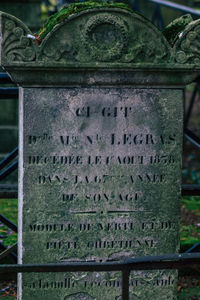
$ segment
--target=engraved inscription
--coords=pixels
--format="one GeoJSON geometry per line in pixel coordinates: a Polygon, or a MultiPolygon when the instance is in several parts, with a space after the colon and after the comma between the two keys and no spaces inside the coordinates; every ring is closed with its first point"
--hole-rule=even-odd
{"type": "Polygon", "coordinates": [[[40,175],[38,178],[38,183],[41,184],[63,184],[67,182],[69,182],[75,184],[86,184],[95,183],[102,184],[109,180],[112,181],[118,181],[126,183],[128,182],[131,183],[139,182],[150,183],[162,183],[166,182],[166,175],[164,174],[152,174],[148,173],[150,174],[135,174],[128,176],[117,176],[104,174],[101,176],[96,176],[92,177],[88,175],[89,176],[83,176],[75,175],[69,176],[53,174],[54,175],[40,175]]]}
{"type": "Polygon", "coordinates": [[[76,224],[67,222],[66,223],[54,224],[56,223],[48,224],[40,224],[42,223],[29,224],[29,231],[32,232],[44,232],[42,233],[51,232],[61,232],[82,231],[89,231],[94,230],[94,231],[98,230],[99,231],[103,230],[110,231],[124,231],[135,230],[135,227],[139,232],[139,229],[145,230],[175,230],[177,226],[177,223],[173,221],[152,221],[150,220],[141,222],[138,228],[134,220],[127,219],[127,223],[125,218],[123,221],[119,223],[120,222],[98,223],[99,222],[91,223],[80,223],[76,224]]]}
{"type": "Polygon", "coordinates": [[[163,164],[167,165],[175,163],[175,157],[171,155],[157,155],[148,157],[143,155],[133,156],[135,155],[129,156],[105,156],[101,155],[93,156],[87,156],[85,157],[81,155],[76,156],[72,155],[68,156],[58,156],[60,155],[48,156],[36,155],[34,156],[28,156],[27,161],[29,165],[44,165],[49,164],[57,166],[60,165],[89,165],[93,166],[100,165],[108,165],[113,163],[121,165],[132,165],[155,164],[163,164]]]}
{"type": "MultiPolygon", "coordinates": [[[[36,282],[32,282],[30,285],[26,286],[26,288],[35,289],[37,288],[42,289],[69,289],[76,286],[77,282],[72,279],[73,278],[68,277],[66,278],[65,278],[61,281],[49,281],[40,279],[36,282]]],[[[133,279],[131,277],[129,283],[130,287],[145,286],[145,285],[160,286],[160,287],[167,286],[173,286],[175,279],[171,276],[164,276],[160,278],[158,278],[158,277],[150,281],[149,278],[143,279],[137,278],[139,279],[133,279]]],[[[96,281],[92,280],[82,280],[79,285],[83,285],[85,287],[96,287],[96,288],[104,286],[105,287],[114,287],[121,288],[122,283],[121,278],[110,281],[104,279],[100,280],[96,279],[96,281]]]]}
{"type": "MultiPolygon", "coordinates": [[[[181,162],[181,106],[179,92],[175,90],[169,95],[167,89],[155,90],[135,89],[127,87],[123,89],[119,88],[69,88],[47,89],[39,89],[39,94],[34,90],[31,97],[25,95],[24,168],[24,184],[31,182],[31,187],[25,189],[23,208],[24,212],[23,235],[24,242],[23,263],[32,259],[33,263],[87,261],[97,262],[119,260],[145,255],[155,255],[175,252],[178,248],[177,234],[179,230],[177,194],[181,191],[179,178],[181,162]],[[176,107],[173,100],[177,98],[176,107]]],[[[55,299],[76,299],[77,295],[99,300],[121,299],[121,279],[117,272],[92,275],[88,273],[67,274],[47,275],[33,274],[30,281],[24,274],[23,288],[33,293],[43,290],[51,298],[51,292],[55,299]]],[[[130,290],[132,297],[139,297],[141,292],[143,297],[151,285],[151,291],[162,293],[162,289],[169,288],[174,289],[176,278],[174,271],[165,271],[130,273],[130,290]]],[[[93,37],[96,41],[102,37],[98,26],[93,37]]]]}
{"type": "Polygon", "coordinates": [[[38,136],[30,135],[28,137],[28,141],[29,145],[44,144],[48,144],[52,139],[56,143],[60,143],[65,146],[75,145],[79,145],[81,142],[90,145],[98,145],[99,141],[104,142],[108,145],[129,145],[136,146],[145,145],[150,147],[152,145],[173,145],[177,143],[176,138],[176,134],[174,133],[167,135],[154,135],[150,133],[146,134],[140,133],[132,134],[134,133],[128,133],[120,135],[116,135],[115,133],[111,133],[103,136],[98,133],[94,135],[83,135],[79,136],[71,135],[67,135],[58,137],[54,136],[48,136],[45,133],[38,136]]]}

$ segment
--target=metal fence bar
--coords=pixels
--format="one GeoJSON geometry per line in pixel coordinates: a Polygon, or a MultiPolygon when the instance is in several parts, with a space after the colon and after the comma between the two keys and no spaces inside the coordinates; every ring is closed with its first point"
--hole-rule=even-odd
{"type": "MultiPolygon", "coordinates": [[[[15,253],[11,252],[8,254],[15,264],[16,262],[17,264],[17,255],[15,253]]],[[[8,248],[1,243],[0,244],[0,250],[4,251],[8,250],[6,249],[8,248]]]]}
{"type": "Polygon", "coordinates": [[[0,73],[0,83],[2,84],[9,83],[13,83],[11,79],[7,73],[0,73]]]}
{"type": "Polygon", "coordinates": [[[147,1],[151,2],[155,4],[158,4],[166,7],[171,8],[175,10],[178,10],[185,13],[189,13],[193,15],[200,16],[200,11],[197,10],[186,6],[182,5],[172,2],[164,0],[149,0],[147,1]]]}
{"type": "Polygon", "coordinates": [[[14,159],[17,157],[18,153],[18,147],[16,147],[13,151],[6,156],[5,159],[4,158],[1,162],[0,160],[0,170],[2,169],[14,159]]]}
{"type": "Polygon", "coordinates": [[[18,99],[18,88],[12,87],[2,88],[1,86],[0,91],[0,100],[3,99],[3,100],[6,99],[14,99],[12,98],[18,99]]]}
{"type": "Polygon", "coordinates": [[[0,181],[4,179],[14,171],[18,168],[18,161],[17,161],[12,164],[5,170],[1,173],[0,174],[0,181]]]}
{"type": "Polygon", "coordinates": [[[14,188],[6,188],[7,184],[0,184],[0,199],[16,199],[18,198],[18,194],[17,187],[16,188],[14,184],[13,187],[14,188]]]}
{"type": "Polygon", "coordinates": [[[151,21],[156,25],[162,30],[164,30],[164,23],[162,15],[160,8],[160,6],[158,5],[156,5],[151,21]],[[156,22],[157,20],[157,24],[156,22]]]}
{"type": "Polygon", "coordinates": [[[192,94],[192,97],[191,97],[188,109],[186,115],[185,114],[184,126],[187,128],[189,121],[192,111],[193,106],[195,101],[196,95],[198,91],[198,84],[196,84],[192,94]]]}
{"type": "Polygon", "coordinates": [[[182,196],[200,196],[200,185],[198,184],[183,184],[182,187],[182,196]]]}
{"type": "Polygon", "coordinates": [[[130,271],[128,270],[123,270],[122,273],[122,300],[129,300],[129,279],[130,271]]]}
{"type": "Polygon", "coordinates": [[[0,213],[0,221],[15,232],[17,233],[18,231],[18,229],[16,225],[8,219],[2,215],[0,213]]]}
{"type": "Polygon", "coordinates": [[[199,250],[200,252],[200,242],[198,243],[197,243],[190,248],[186,251],[184,252],[186,253],[190,253],[195,252],[199,250]]]}
{"type": "Polygon", "coordinates": [[[8,248],[1,253],[0,254],[0,260],[1,260],[6,257],[12,253],[13,250],[14,252],[17,248],[17,243],[14,244],[14,245],[9,248],[8,248]]]}
{"type": "Polygon", "coordinates": [[[147,256],[124,260],[123,262],[119,261],[98,263],[90,262],[66,263],[37,264],[28,264],[0,265],[0,273],[19,273],[28,272],[26,273],[35,272],[39,273],[44,272],[101,272],[118,271],[145,270],[149,270],[176,269],[182,269],[186,267],[194,268],[200,265],[200,253],[185,253],[181,254],[170,254],[155,256],[147,256]]]}
{"type": "Polygon", "coordinates": [[[185,138],[189,141],[199,150],[200,150],[200,138],[193,133],[192,131],[187,128],[184,129],[184,134],[185,138]]]}
{"type": "Polygon", "coordinates": [[[133,1],[135,0],[132,1],[130,0],[130,4],[133,10],[135,10],[139,12],[141,12],[139,2],[138,4],[138,0],[133,1]]]}

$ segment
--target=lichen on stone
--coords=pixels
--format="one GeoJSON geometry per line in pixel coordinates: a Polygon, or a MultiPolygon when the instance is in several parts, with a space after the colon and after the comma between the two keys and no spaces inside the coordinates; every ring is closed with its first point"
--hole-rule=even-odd
{"type": "Polygon", "coordinates": [[[187,15],[181,16],[182,17],[176,19],[169,24],[164,30],[163,33],[166,38],[171,45],[172,46],[173,46],[175,42],[178,38],[181,33],[189,23],[193,21],[193,20],[190,14],[185,14],[187,15]]]}
{"type": "Polygon", "coordinates": [[[35,34],[37,43],[40,43],[45,37],[53,28],[56,25],[60,23],[66,19],[73,14],[78,13],[85,10],[97,8],[120,8],[125,9],[129,11],[133,11],[129,4],[129,0],[120,0],[120,2],[109,1],[101,0],[90,0],[86,2],[82,2],[78,1],[67,6],[68,7],[63,7],[60,11],[53,15],[49,17],[43,26],[36,35],[35,34]]]}

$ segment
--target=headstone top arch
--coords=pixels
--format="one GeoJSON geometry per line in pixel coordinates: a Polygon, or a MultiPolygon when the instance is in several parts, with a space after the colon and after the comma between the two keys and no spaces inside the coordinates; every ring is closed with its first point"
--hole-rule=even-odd
{"type": "Polygon", "coordinates": [[[193,67],[199,67],[198,52],[199,45],[198,44],[200,28],[200,21],[191,22],[181,34],[173,47],[171,47],[160,30],[155,27],[151,22],[140,15],[136,13],[127,11],[119,8],[102,8],[100,9],[89,9],[79,13],[70,16],[62,22],[58,24],[49,32],[40,45],[35,45],[33,41],[27,38],[27,34],[31,34],[31,32],[23,22],[13,16],[2,12],[1,15],[1,25],[2,50],[1,61],[2,65],[15,65],[26,64],[33,62],[39,66],[43,66],[51,64],[53,59],[54,65],[65,64],[63,65],[76,64],[99,63],[96,67],[106,62],[109,67],[114,63],[143,67],[147,64],[150,66],[160,65],[167,68],[172,64],[193,64],[193,67]],[[189,51],[190,45],[195,45],[190,50],[193,54],[187,59],[183,57],[183,51],[189,51]]]}
{"type": "Polygon", "coordinates": [[[200,25],[199,21],[191,22],[179,36],[172,48],[162,33],[148,20],[134,12],[130,12],[124,9],[116,8],[102,8],[100,9],[90,9],[74,14],[55,26],[46,36],[38,46],[30,37],[32,33],[23,22],[16,18],[5,13],[0,13],[1,23],[1,64],[11,75],[16,82],[23,85],[32,83],[37,85],[37,83],[46,85],[49,83],[59,85],[66,81],[66,75],[73,70],[73,77],[67,78],[67,82],[74,84],[75,82],[79,84],[98,84],[104,82],[105,75],[102,71],[105,70],[112,73],[110,77],[110,84],[119,81],[118,72],[124,73],[123,78],[119,79],[122,84],[136,83],[140,85],[143,84],[167,84],[180,85],[192,81],[198,73],[200,68],[199,47],[199,37],[200,25]],[[101,70],[103,76],[96,76],[93,70],[101,70]],[[85,70],[89,71],[88,76],[81,76],[80,71],[85,72],[85,70]],[[161,72],[158,79],[154,79],[157,77],[157,71],[161,72]],[[31,66],[32,70],[32,77],[28,70],[31,66]],[[52,68],[56,68],[56,77],[55,72],[51,73],[52,68]],[[16,71],[20,69],[21,75],[17,75],[16,71]],[[42,75],[45,69],[45,76],[42,75]],[[116,72],[113,76],[113,70],[116,72]],[[169,70],[170,76],[167,75],[169,70]],[[146,73],[141,74],[141,71],[146,73]]]}
{"type": "Polygon", "coordinates": [[[56,61],[66,64],[69,63],[100,63],[117,64],[156,64],[160,62],[163,64],[170,61],[170,47],[163,35],[153,24],[138,14],[129,12],[118,8],[97,9],[88,10],[72,16],[62,23],[56,26],[47,36],[41,45],[40,59],[44,61],[49,61],[57,52],[56,61]],[[55,43],[55,39],[58,43],[53,54],[50,50],[55,43]],[[67,35],[67,39],[63,38],[67,35]]]}

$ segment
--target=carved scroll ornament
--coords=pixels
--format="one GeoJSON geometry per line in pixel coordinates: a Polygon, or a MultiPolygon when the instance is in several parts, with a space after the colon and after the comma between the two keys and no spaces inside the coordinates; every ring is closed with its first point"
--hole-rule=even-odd
{"type": "Polygon", "coordinates": [[[36,58],[36,53],[34,45],[31,39],[29,39],[26,35],[31,33],[29,30],[21,21],[14,17],[3,13],[1,16],[2,21],[2,48],[1,59],[3,63],[10,64],[18,62],[30,62],[35,60],[36,58]]]}
{"type": "Polygon", "coordinates": [[[199,20],[192,22],[187,26],[183,32],[179,34],[179,38],[176,42],[174,46],[174,57],[175,63],[184,64],[191,64],[195,65],[200,66],[200,20],[199,20]]]}

